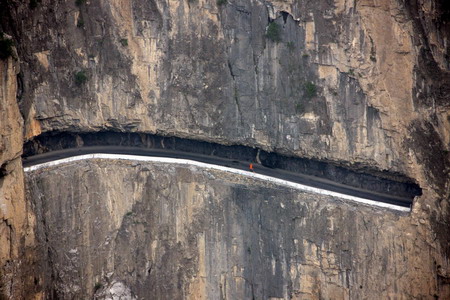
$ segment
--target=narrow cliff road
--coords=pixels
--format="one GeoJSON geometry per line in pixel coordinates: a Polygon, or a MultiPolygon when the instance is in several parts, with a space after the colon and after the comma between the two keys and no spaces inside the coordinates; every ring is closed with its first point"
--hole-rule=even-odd
{"type": "Polygon", "coordinates": [[[213,156],[180,151],[161,149],[146,149],[134,147],[114,146],[93,146],[58,150],[23,158],[23,164],[26,172],[74,161],[90,159],[120,159],[142,161],[149,161],[165,163],[194,165],[202,167],[230,172],[265,180],[303,190],[323,194],[369,205],[392,209],[409,213],[413,198],[401,197],[349,186],[314,176],[273,168],[269,168],[257,163],[252,163],[253,172],[249,169],[251,162],[229,159],[213,156]]]}

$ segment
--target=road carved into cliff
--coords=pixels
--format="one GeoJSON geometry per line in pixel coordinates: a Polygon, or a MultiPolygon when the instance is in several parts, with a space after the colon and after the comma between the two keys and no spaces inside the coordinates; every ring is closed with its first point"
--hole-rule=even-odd
{"type": "Polygon", "coordinates": [[[269,168],[253,163],[253,172],[249,170],[249,164],[245,162],[203,155],[166,150],[144,149],[114,146],[116,147],[87,147],[61,150],[33,156],[24,159],[25,172],[31,172],[73,162],[84,160],[100,159],[123,160],[194,166],[207,169],[218,170],[262,180],[307,192],[325,195],[366,205],[374,206],[404,212],[411,211],[407,199],[351,187],[327,180],[303,174],[298,174],[283,170],[269,168]]]}

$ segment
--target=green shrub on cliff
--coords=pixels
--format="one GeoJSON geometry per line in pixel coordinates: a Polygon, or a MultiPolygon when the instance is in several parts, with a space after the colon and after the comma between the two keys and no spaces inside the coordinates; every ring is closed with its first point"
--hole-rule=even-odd
{"type": "Polygon", "coordinates": [[[121,40],[119,41],[121,45],[125,47],[128,46],[128,39],[122,38],[123,39],[119,39],[121,40]]]}
{"type": "Polygon", "coordinates": [[[281,41],[281,30],[280,26],[276,23],[275,22],[271,22],[267,28],[266,37],[271,40],[278,43],[279,42],[281,41]]]}
{"type": "Polygon", "coordinates": [[[303,115],[305,112],[305,107],[303,103],[299,102],[296,105],[296,113],[303,115]]]}
{"type": "Polygon", "coordinates": [[[225,5],[227,2],[227,0],[217,0],[217,5],[220,6],[225,5]]]}
{"type": "Polygon", "coordinates": [[[4,60],[8,58],[13,55],[13,50],[14,42],[10,39],[5,37],[3,33],[0,33],[0,59],[4,60]]]}
{"type": "Polygon", "coordinates": [[[317,88],[315,84],[311,82],[307,82],[304,87],[306,97],[308,98],[312,98],[316,96],[317,92],[317,88]]]}
{"type": "Polygon", "coordinates": [[[88,78],[84,70],[75,73],[75,78],[74,78],[76,86],[80,86],[87,82],[88,78]]]}
{"type": "Polygon", "coordinates": [[[94,286],[94,293],[101,289],[102,287],[103,289],[103,284],[99,282],[97,282],[94,286]]]}

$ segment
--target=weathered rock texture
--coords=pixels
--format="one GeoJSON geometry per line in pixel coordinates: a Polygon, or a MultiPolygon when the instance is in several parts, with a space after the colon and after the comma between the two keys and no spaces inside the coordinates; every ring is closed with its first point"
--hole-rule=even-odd
{"type": "Polygon", "coordinates": [[[3,22],[17,37],[22,64],[23,94],[21,105],[25,119],[26,137],[53,130],[94,131],[103,129],[160,133],[221,142],[251,145],[290,154],[331,160],[346,164],[361,164],[405,173],[431,189],[433,198],[447,196],[449,125],[448,115],[449,79],[446,17],[449,10],[444,1],[415,1],[408,3],[394,0],[374,1],[259,1],[237,0],[218,5],[215,0],[177,1],[78,1],[59,1],[41,0],[31,10],[29,4],[8,0],[10,23],[3,22]],[[278,25],[279,35],[267,37],[266,32],[270,22],[278,25]]]}
{"type": "Polygon", "coordinates": [[[28,287],[33,285],[34,278],[32,273],[25,273],[32,269],[33,256],[31,250],[34,245],[33,222],[34,216],[29,210],[29,206],[25,200],[23,171],[21,157],[23,141],[23,122],[16,99],[16,91],[17,87],[16,76],[19,71],[19,65],[13,57],[0,62],[0,192],[0,299],[4,299],[28,297],[31,299],[33,294],[28,287]]]}
{"type": "MultiPolygon", "coordinates": [[[[407,5],[394,0],[376,1],[230,1],[220,6],[214,1],[88,1],[77,7],[74,1],[59,2],[42,0],[33,11],[25,4],[15,4],[12,16],[16,23],[22,56],[24,89],[23,102],[27,137],[49,130],[93,131],[108,128],[128,131],[157,132],[225,142],[254,145],[300,155],[363,163],[409,172],[415,172],[408,149],[403,142],[415,120],[427,120],[436,115],[440,138],[448,138],[447,103],[441,103],[431,110],[432,105],[416,103],[417,94],[427,93],[430,82],[416,83],[422,49],[430,46],[420,39],[407,5]],[[281,41],[277,43],[264,35],[270,20],[279,25],[281,41]],[[81,71],[87,78],[86,82],[75,81],[75,73],[81,71]],[[309,81],[314,85],[316,92],[308,91],[309,81]]],[[[446,33],[434,30],[432,40],[445,45],[446,33]]],[[[422,27],[426,34],[434,28],[422,27]]],[[[441,53],[440,48],[433,47],[436,53],[441,53]]]]}
{"type": "MultiPolygon", "coordinates": [[[[416,200],[409,222],[423,221],[418,230],[403,238],[413,244],[420,240],[435,254],[436,261],[445,261],[450,256],[449,155],[450,131],[449,102],[449,6],[445,0],[360,0],[311,1],[295,0],[230,0],[220,5],[214,0],[131,0],[68,1],[45,0],[27,1],[1,0],[1,28],[15,38],[21,63],[19,102],[25,125],[25,139],[51,130],[83,132],[106,129],[113,130],[157,133],[226,143],[244,144],[293,155],[324,159],[345,165],[358,164],[384,170],[399,172],[416,179],[424,191],[424,195],[416,200]],[[265,36],[270,22],[278,25],[279,35],[265,36]]],[[[434,283],[426,279],[411,286],[428,295],[448,291],[449,271],[441,264],[440,274],[434,283]]],[[[404,253],[392,259],[398,268],[407,268],[406,257],[411,257],[415,251],[429,251],[421,246],[405,248],[404,253]]],[[[384,230],[396,231],[397,222],[380,221],[384,230]]],[[[360,220],[376,218],[359,211],[355,226],[363,226],[360,220]]],[[[20,192],[23,188],[19,172],[13,180],[20,192]]],[[[330,282],[331,275],[324,276],[319,285],[330,282]]],[[[20,153],[20,149],[7,147],[11,153],[20,153]]],[[[1,125],[18,120],[11,116],[1,125]]],[[[418,273],[420,269],[408,269],[408,273],[418,273]]],[[[368,260],[377,260],[368,253],[368,260]]]]}
{"type": "Polygon", "coordinates": [[[37,215],[37,232],[43,258],[41,262],[45,280],[42,284],[47,297],[67,299],[108,299],[112,295],[127,295],[135,299],[432,299],[439,296],[443,299],[450,294],[449,286],[444,284],[448,261],[442,258],[426,223],[414,216],[342,202],[337,199],[307,193],[223,172],[173,165],[104,160],[93,160],[44,169],[27,174],[27,196],[37,215]]]}

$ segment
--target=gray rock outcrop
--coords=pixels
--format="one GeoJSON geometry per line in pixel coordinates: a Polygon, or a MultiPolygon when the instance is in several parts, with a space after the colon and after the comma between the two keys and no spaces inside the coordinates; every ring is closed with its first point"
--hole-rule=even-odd
{"type": "Polygon", "coordinates": [[[161,298],[285,298],[290,295],[299,299],[336,298],[450,298],[450,234],[449,171],[450,129],[449,8],[444,0],[315,1],[293,0],[129,0],[29,0],[1,0],[0,31],[11,35],[16,47],[15,56],[0,61],[0,298],[25,299],[93,296],[107,298],[148,296],[151,290],[161,298]],[[69,171],[63,168],[27,175],[27,199],[20,157],[23,142],[46,132],[97,132],[101,130],[150,133],[256,147],[288,155],[331,161],[337,165],[399,173],[416,180],[424,194],[415,200],[410,216],[399,216],[301,194],[251,181],[194,170],[148,166],[113,164],[108,169],[103,162],[83,163],[69,171]],[[107,236],[116,239],[103,246],[107,236]]]}

